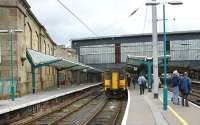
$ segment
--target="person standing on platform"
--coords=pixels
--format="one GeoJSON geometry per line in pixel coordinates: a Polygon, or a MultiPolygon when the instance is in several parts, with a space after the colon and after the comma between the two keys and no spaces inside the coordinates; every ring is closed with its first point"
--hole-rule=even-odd
{"type": "Polygon", "coordinates": [[[145,77],[142,75],[142,91],[144,95],[144,90],[147,86],[146,85],[147,81],[145,77]]]}
{"type": "Polygon", "coordinates": [[[141,74],[138,78],[138,84],[140,88],[140,96],[142,93],[142,85],[141,76],[142,76],[141,74]]]}
{"type": "Polygon", "coordinates": [[[130,87],[131,78],[130,74],[127,74],[127,79],[128,87],[130,87]]]}
{"type": "Polygon", "coordinates": [[[138,83],[140,87],[140,95],[144,94],[144,89],[146,84],[146,80],[144,76],[142,74],[138,79],[138,83]]]}
{"type": "Polygon", "coordinates": [[[136,84],[137,80],[137,76],[134,74],[132,78],[132,81],[134,89],[135,89],[136,84]]]}
{"type": "Polygon", "coordinates": [[[173,104],[177,104],[178,106],[179,102],[178,98],[179,94],[179,85],[178,87],[179,83],[179,75],[177,70],[176,70],[173,72],[172,79],[173,93],[173,97],[172,98],[173,104]]]}
{"type": "Polygon", "coordinates": [[[179,74],[179,90],[181,94],[182,95],[183,95],[183,91],[182,86],[184,78],[184,74],[179,74]]]}
{"type": "Polygon", "coordinates": [[[182,106],[184,106],[184,105],[188,107],[189,106],[188,103],[188,96],[190,92],[191,88],[191,80],[188,76],[188,73],[186,72],[185,71],[183,79],[181,83],[182,97],[182,106]]]}

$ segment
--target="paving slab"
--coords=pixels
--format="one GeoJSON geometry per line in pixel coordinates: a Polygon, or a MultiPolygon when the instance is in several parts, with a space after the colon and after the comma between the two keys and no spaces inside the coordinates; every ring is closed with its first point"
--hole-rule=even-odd
{"type": "MultiPolygon", "coordinates": [[[[171,101],[172,93],[170,92],[168,92],[168,98],[169,96],[168,103],[169,105],[179,116],[181,118],[185,121],[185,125],[186,124],[191,125],[200,125],[200,106],[198,106],[191,102],[189,103],[189,107],[184,107],[181,105],[174,105],[171,101]]],[[[160,95],[161,99],[163,94],[161,93],[163,92],[161,88],[160,90],[160,95]]],[[[178,120],[180,124],[181,123],[184,124],[184,123],[180,121],[181,120],[178,120]]],[[[181,97],[179,97],[180,99],[181,101],[181,97]]]]}
{"type": "MultiPolygon", "coordinates": [[[[137,85],[135,90],[131,86],[129,89],[130,100],[130,104],[127,118],[126,125],[168,125],[167,121],[164,119],[162,114],[160,110],[153,100],[153,97],[151,93],[148,93],[145,89],[145,93],[144,95],[140,95],[139,92],[139,88],[137,85]]],[[[159,102],[158,100],[157,102],[159,102]]]]}
{"type": "MultiPolygon", "coordinates": [[[[159,99],[154,99],[153,94],[152,92],[147,92],[147,90],[145,90],[145,94],[144,95],[140,95],[139,92],[139,86],[136,86],[136,89],[133,89],[132,85],[131,87],[129,87],[129,100],[125,114],[122,124],[123,125],[183,125],[177,117],[175,117],[173,113],[169,110],[165,111],[163,109],[163,104],[161,100],[159,99]]],[[[160,88],[159,93],[160,98],[162,98],[162,88],[161,90],[160,88]]],[[[173,108],[175,107],[170,107],[173,108]]],[[[196,122],[199,123],[200,123],[200,122],[196,122]]]]}

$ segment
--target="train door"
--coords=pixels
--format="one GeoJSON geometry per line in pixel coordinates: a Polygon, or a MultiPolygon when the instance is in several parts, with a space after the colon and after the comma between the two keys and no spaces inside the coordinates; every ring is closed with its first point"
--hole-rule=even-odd
{"type": "Polygon", "coordinates": [[[118,85],[119,77],[119,73],[117,71],[113,71],[112,74],[112,89],[115,89],[113,90],[118,89],[118,85]]]}

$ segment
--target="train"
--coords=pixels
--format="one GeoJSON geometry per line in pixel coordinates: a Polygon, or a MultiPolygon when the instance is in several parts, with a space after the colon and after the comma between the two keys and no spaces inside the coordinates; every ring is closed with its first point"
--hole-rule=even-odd
{"type": "Polygon", "coordinates": [[[104,80],[104,89],[105,93],[108,98],[123,98],[127,96],[127,85],[126,74],[118,70],[114,70],[110,71],[105,71],[103,76],[104,80]]]}

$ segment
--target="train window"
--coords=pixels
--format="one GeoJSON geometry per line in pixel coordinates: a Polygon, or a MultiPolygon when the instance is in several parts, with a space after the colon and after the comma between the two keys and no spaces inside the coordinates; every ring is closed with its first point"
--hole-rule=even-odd
{"type": "Polygon", "coordinates": [[[120,79],[121,80],[125,78],[124,74],[122,73],[121,72],[119,76],[121,77],[119,77],[120,79]]]}
{"type": "Polygon", "coordinates": [[[111,72],[104,72],[104,79],[109,79],[107,80],[111,79],[111,72]]]}

